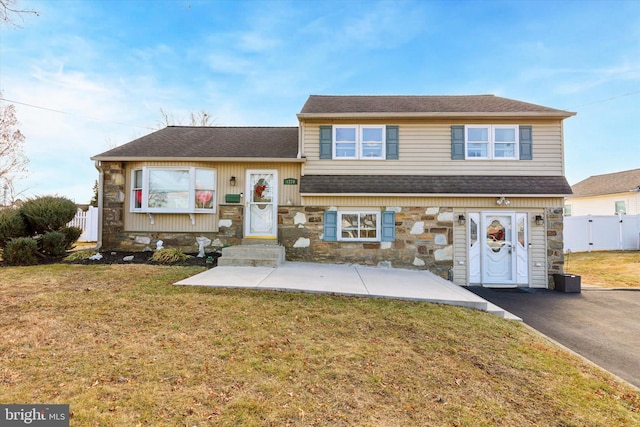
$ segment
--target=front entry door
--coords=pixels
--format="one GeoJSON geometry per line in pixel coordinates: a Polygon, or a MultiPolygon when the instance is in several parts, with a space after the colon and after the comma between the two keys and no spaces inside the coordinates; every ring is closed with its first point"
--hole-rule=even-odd
{"type": "Polygon", "coordinates": [[[501,285],[514,286],[516,283],[516,233],[514,233],[515,213],[484,213],[483,216],[481,238],[483,253],[482,283],[490,285],[501,285]]]}
{"type": "Polygon", "coordinates": [[[273,239],[277,238],[277,201],[278,179],[276,170],[248,170],[246,178],[245,217],[245,237],[250,238],[258,238],[273,239]]]}

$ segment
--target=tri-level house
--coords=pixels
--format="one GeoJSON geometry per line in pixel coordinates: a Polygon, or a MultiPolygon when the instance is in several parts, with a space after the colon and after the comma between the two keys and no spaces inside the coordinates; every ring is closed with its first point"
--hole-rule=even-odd
{"type": "Polygon", "coordinates": [[[168,127],[93,157],[100,173],[101,245],[106,249],[151,249],[157,240],[193,253],[199,235],[209,238],[214,248],[239,246],[255,238],[283,246],[287,260],[359,264],[430,270],[461,285],[553,288],[553,274],[563,272],[562,210],[564,197],[572,193],[564,175],[563,121],[576,113],[490,95],[472,96],[310,96],[298,114],[299,127],[168,127]]]}

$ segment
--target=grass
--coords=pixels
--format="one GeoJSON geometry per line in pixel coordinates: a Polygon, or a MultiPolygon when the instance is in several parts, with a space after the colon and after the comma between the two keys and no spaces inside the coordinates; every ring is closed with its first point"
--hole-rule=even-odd
{"type": "Polygon", "coordinates": [[[640,251],[602,251],[600,252],[578,252],[565,254],[565,262],[564,266],[565,272],[580,275],[582,284],[592,285],[611,288],[625,288],[640,287],[640,251]]]}
{"type": "Polygon", "coordinates": [[[521,324],[475,310],[424,303],[279,292],[231,290],[170,286],[176,281],[199,272],[200,268],[141,265],[49,265],[45,266],[1,268],[0,287],[0,403],[67,403],[73,415],[70,425],[97,426],[205,426],[414,426],[632,426],[640,424],[640,393],[620,383],[606,373],[561,350],[521,324]]]}

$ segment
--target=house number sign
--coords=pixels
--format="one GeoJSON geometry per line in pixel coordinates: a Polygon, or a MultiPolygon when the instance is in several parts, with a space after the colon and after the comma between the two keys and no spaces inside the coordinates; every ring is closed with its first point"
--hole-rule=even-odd
{"type": "Polygon", "coordinates": [[[298,180],[295,178],[286,178],[283,183],[285,184],[283,185],[296,185],[298,184],[298,180]]]}

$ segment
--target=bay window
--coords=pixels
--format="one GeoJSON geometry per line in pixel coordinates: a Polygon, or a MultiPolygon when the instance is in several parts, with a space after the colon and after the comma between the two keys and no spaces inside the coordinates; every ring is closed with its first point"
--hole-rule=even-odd
{"type": "Polygon", "coordinates": [[[178,213],[215,212],[215,199],[216,173],[214,169],[187,167],[164,168],[160,167],[144,167],[144,168],[132,170],[131,210],[135,212],[162,213],[178,213]]]}

